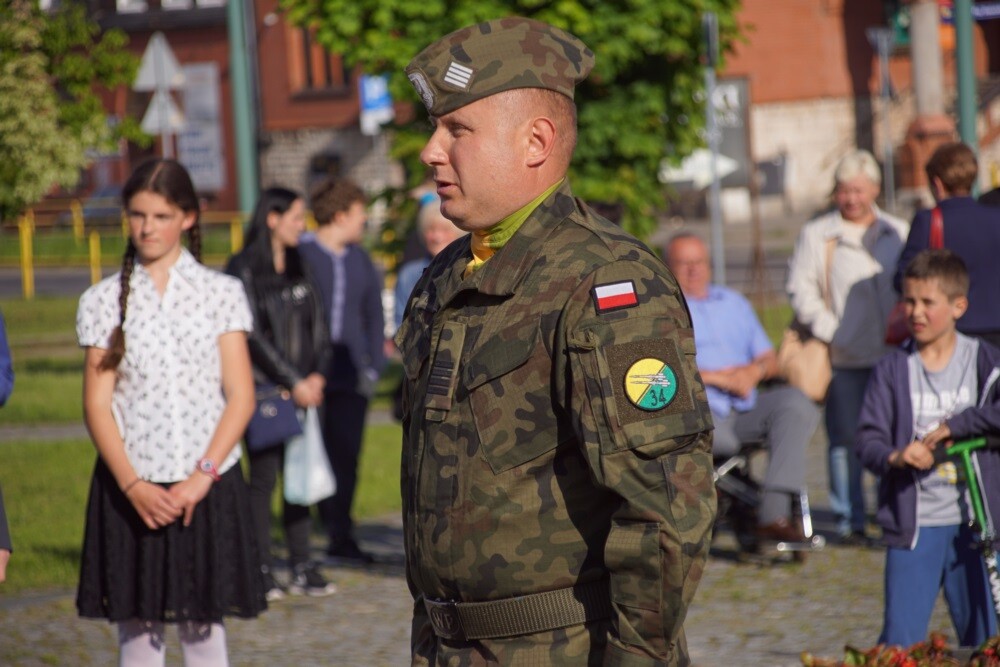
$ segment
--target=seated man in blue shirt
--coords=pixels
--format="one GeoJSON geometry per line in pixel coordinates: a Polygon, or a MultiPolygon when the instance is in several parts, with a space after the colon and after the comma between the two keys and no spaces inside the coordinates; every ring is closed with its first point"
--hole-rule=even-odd
{"type": "Polygon", "coordinates": [[[791,520],[791,500],[804,486],[806,447],[819,421],[819,409],[795,387],[782,386],[758,392],[757,385],[776,373],[776,357],[773,347],[748,300],[732,289],[712,284],[708,248],[700,238],[690,233],[680,233],[671,238],[665,249],[666,263],[675,275],[687,301],[694,329],[698,367],[705,385],[715,424],[713,452],[716,456],[729,456],[738,452],[742,442],[764,441],[769,451],[769,459],[758,516],[757,536],[767,539],[797,541],[804,540],[801,527],[791,520]]]}

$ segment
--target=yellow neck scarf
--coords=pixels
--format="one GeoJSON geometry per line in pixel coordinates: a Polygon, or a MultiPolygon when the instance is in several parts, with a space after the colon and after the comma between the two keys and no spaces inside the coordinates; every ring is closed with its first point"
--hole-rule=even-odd
{"type": "Polygon", "coordinates": [[[504,246],[537,207],[553,192],[557,189],[564,179],[560,180],[554,184],[525,206],[506,217],[496,224],[489,228],[473,232],[471,236],[471,249],[473,257],[466,267],[463,276],[467,277],[477,270],[500,249],[504,246]]]}

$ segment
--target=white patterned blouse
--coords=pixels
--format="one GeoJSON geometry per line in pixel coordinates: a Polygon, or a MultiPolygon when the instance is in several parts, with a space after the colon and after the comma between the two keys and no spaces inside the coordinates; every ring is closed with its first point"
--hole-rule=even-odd
{"type": "MultiPolygon", "coordinates": [[[[170,272],[166,289],[161,299],[148,272],[137,262],[130,280],[130,292],[124,327],[126,352],[119,368],[112,401],[112,410],[129,459],[139,477],[152,482],[175,482],[188,478],[207,448],[225,407],[218,340],[223,333],[252,330],[252,317],[241,280],[202,266],[185,248],[170,272]]],[[[77,333],[80,347],[108,348],[110,336],[119,322],[119,272],[88,288],[81,297],[77,314],[77,333]]],[[[234,465],[242,453],[238,443],[218,468],[221,474],[234,465]]]]}

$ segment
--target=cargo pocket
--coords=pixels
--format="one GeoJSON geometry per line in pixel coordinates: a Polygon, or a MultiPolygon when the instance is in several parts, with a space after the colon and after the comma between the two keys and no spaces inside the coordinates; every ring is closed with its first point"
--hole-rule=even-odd
{"type": "Polygon", "coordinates": [[[661,627],[662,566],[659,545],[659,527],[657,523],[625,523],[613,522],[605,547],[605,564],[611,572],[611,598],[621,611],[619,631],[621,641],[631,645],[642,646],[650,634],[648,629],[661,627]]]}
{"type": "Polygon", "coordinates": [[[528,462],[555,448],[558,443],[555,417],[552,411],[549,374],[551,366],[545,350],[537,350],[538,355],[546,355],[545,363],[530,363],[538,345],[538,331],[536,326],[527,331],[522,327],[513,327],[490,338],[470,359],[463,371],[463,382],[469,392],[473,415],[483,454],[495,475],[528,462]]]}

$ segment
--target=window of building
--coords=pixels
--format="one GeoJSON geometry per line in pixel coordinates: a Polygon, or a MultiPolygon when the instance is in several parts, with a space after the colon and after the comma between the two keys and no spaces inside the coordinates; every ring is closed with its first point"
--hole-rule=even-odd
{"type": "Polygon", "coordinates": [[[165,10],[178,10],[191,9],[193,2],[193,0],[161,0],[161,8],[165,10]]]}
{"type": "Polygon", "coordinates": [[[328,51],[315,40],[315,30],[310,28],[300,28],[288,26],[288,44],[289,82],[293,92],[313,92],[342,93],[348,90],[350,85],[350,74],[345,67],[341,57],[328,51]]]}
{"type": "Polygon", "coordinates": [[[197,5],[200,7],[218,7],[225,6],[227,0],[197,0],[197,5]]]}
{"type": "Polygon", "coordinates": [[[128,13],[143,12],[148,9],[146,0],[116,0],[116,5],[118,13],[128,13]]]}

